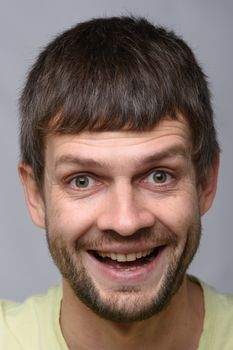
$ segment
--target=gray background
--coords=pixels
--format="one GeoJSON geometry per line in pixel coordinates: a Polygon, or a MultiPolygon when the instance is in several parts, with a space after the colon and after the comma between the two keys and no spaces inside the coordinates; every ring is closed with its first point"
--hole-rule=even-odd
{"type": "Polygon", "coordinates": [[[59,282],[60,278],[49,257],[43,232],[32,225],[27,211],[17,173],[18,150],[17,109],[17,100],[24,81],[26,72],[41,48],[58,33],[81,21],[97,16],[129,14],[145,15],[155,23],[165,25],[181,34],[194,50],[210,81],[219,137],[222,149],[221,166],[218,193],[213,207],[203,220],[203,235],[199,251],[191,267],[190,271],[222,291],[233,293],[233,259],[232,248],[233,244],[232,223],[233,214],[232,205],[233,191],[232,140],[233,122],[232,118],[233,64],[233,47],[232,43],[233,25],[233,2],[225,0],[218,1],[210,0],[189,1],[185,0],[168,1],[144,0],[100,0],[95,1],[67,0],[42,0],[38,1],[26,0],[0,0],[0,122],[0,152],[1,170],[0,193],[0,298],[9,298],[21,300],[32,294],[45,292],[49,286],[59,282]]]}

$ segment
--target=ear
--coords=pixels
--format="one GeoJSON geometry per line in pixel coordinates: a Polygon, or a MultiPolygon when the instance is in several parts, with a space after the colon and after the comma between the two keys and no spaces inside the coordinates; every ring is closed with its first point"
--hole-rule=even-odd
{"type": "Polygon", "coordinates": [[[21,161],[18,166],[19,175],[23,186],[26,200],[26,203],[32,220],[34,224],[41,228],[45,228],[45,207],[44,202],[40,188],[39,188],[34,176],[33,170],[32,170],[31,166],[24,164],[21,161]]]}
{"type": "Polygon", "coordinates": [[[199,185],[199,200],[200,214],[203,215],[208,211],[212,204],[215,197],[217,187],[217,183],[219,164],[219,153],[218,153],[214,162],[213,166],[210,167],[207,172],[205,176],[199,185]]]}

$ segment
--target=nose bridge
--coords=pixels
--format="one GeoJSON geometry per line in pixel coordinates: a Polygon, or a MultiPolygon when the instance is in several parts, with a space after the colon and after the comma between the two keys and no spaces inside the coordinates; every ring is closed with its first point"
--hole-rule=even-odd
{"type": "Polygon", "coordinates": [[[140,203],[140,199],[138,195],[136,190],[131,183],[124,181],[119,181],[109,192],[107,201],[105,202],[104,211],[102,211],[98,221],[99,229],[104,230],[113,230],[119,234],[123,236],[128,236],[133,234],[139,230],[139,229],[151,227],[154,223],[154,217],[151,211],[140,203]]]}

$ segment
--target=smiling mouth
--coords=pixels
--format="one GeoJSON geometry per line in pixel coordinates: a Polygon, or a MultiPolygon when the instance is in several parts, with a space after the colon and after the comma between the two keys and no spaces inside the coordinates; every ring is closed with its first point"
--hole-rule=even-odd
{"type": "Polygon", "coordinates": [[[98,251],[89,251],[90,254],[101,263],[102,263],[113,269],[128,269],[133,270],[144,266],[152,262],[164,249],[166,245],[162,245],[151,249],[135,253],[131,253],[127,254],[98,251]]]}

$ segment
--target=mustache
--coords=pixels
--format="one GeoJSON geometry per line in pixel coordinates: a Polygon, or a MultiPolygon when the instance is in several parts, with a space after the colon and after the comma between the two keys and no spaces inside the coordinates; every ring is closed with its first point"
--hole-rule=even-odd
{"type": "Polygon", "coordinates": [[[166,229],[156,229],[158,230],[151,229],[147,229],[143,228],[135,232],[129,236],[123,236],[113,230],[107,230],[103,232],[99,232],[93,235],[91,239],[84,236],[79,238],[76,243],[76,251],[84,249],[100,250],[103,247],[115,243],[126,244],[139,243],[137,244],[148,242],[152,245],[156,246],[161,245],[177,245],[178,239],[176,234],[166,229]]]}

